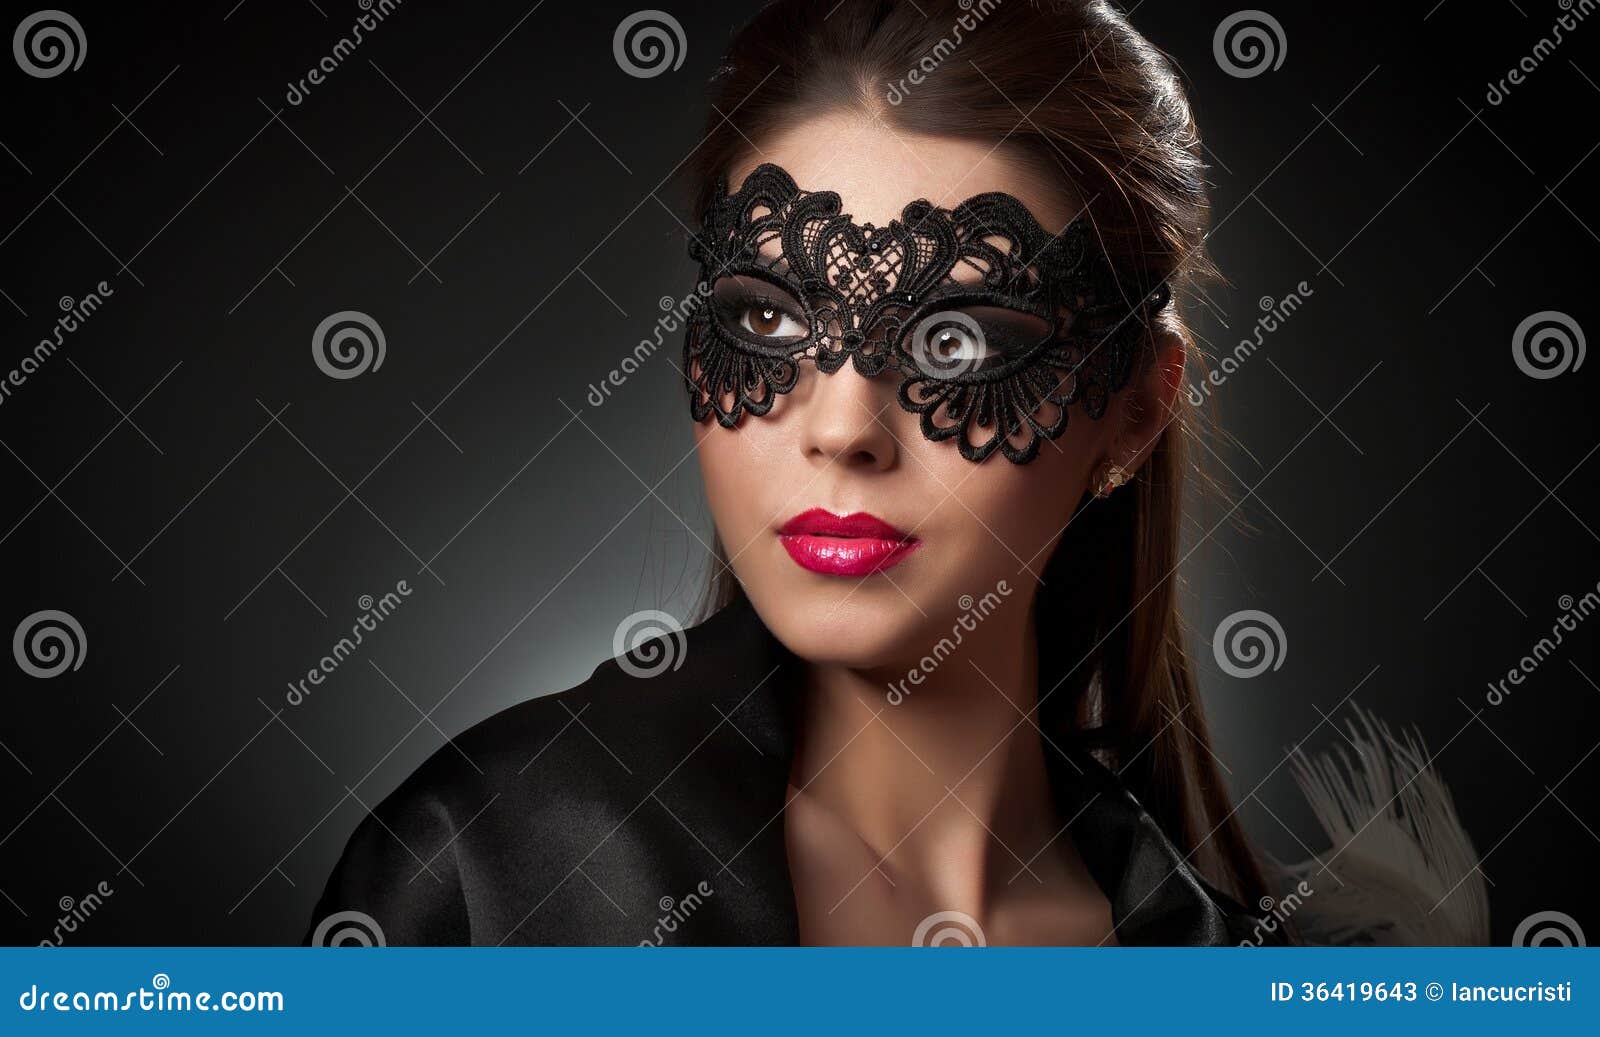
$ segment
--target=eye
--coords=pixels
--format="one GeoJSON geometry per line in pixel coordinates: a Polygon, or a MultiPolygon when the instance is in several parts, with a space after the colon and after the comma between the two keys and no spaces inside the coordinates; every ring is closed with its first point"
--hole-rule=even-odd
{"type": "Polygon", "coordinates": [[[925,374],[942,379],[954,378],[966,373],[994,367],[1026,352],[1044,341],[1051,332],[1049,323],[1032,315],[994,306],[969,306],[964,308],[937,312],[924,317],[913,327],[903,345],[913,361],[925,374]]]}
{"type": "Polygon", "coordinates": [[[980,327],[974,324],[970,327],[962,322],[953,320],[940,323],[925,332],[926,350],[931,359],[942,365],[960,365],[975,366],[988,357],[989,351],[980,327]]]}
{"type": "Polygon", "coordinates": [[[731,275],[719,278],[713,287],[712,302],[717,319],[730,333],[746,341],[762,345],[780,344],[786,345],[808,337],[809,326],[805,311],[794,297],[782,288],[764,279],[740,275],[731,275]]]}
{"type": "Polygon", "coordinates": [[[739,322],[741,327],[760,338],[791,338],[805,335],[807,329],[799,320],[780,309],[776,303],[764,300],[755,300],[743,309],[739,322]]]}

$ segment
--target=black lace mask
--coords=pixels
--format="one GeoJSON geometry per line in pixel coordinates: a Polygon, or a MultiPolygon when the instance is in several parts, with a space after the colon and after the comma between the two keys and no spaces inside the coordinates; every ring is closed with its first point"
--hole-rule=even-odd
{"type": "Polygon", "coordinates": [[[701,230],[689,243],[711,301],[689,317],[683,368],[696,422],[714,414],[721,425],[732,428],[746,413],[763,416],[796,384],[803,359],[830,375],[849,363],[866,378],[891,369],[899,375],[898,402],[906,411],[920,415],[921,433],[931,441],[954,440],[964,458],[980,463],[997,450],[1019,465],[1034,459],[1042,441],[1062,435],[1071,405],[1081,403],[1092,420],[1102,416],[1111,395],[1126,385],[1149,319],[1170,301],[1166,286],[1130,300],[1094,240],[1086,214],[1055,235],[1048,234],[1020,201],[1002,192],[978,195],[947,211],[918,199],[885,227],[853,223],[837,193],[802,191],[783,169],[764,163],[731,196],[722,182],[701,230]]]}

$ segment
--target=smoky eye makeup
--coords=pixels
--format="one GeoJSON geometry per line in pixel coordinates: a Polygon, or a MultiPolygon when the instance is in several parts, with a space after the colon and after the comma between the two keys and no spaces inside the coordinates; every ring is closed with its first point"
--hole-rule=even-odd
{"type": "Polygon", "coordinates": [[[949,209],[914,200],[886,225],[859,224],[843,212],[836,192],[802,190],[780,166],[763,164],[732,194],[722,182],[688,248],[711,288],[709,304],[690,316],[686,332],[683,369],[693,417],[732,427],[748,416],[764,416],[796,383],[800,363],[810,363],[830,376],[849,365],[863,377],[898,376],[897,399],[930,441],[952,441],[965,458],[979,463],[997,452],[1018,465],[1033,460],[1042,442],[1062,435],[1072,406],[1096,420],[1128,379],[1153,317],[1171,297],[1162,284],[1136,290],[1095,246],[1096,236],[1086,213],[1055,234],[1046,231],[1021,201],[1005,193],[979,194],[949,209]]]}
{"type": "Polygon", "coordinates": [[[809,321],[804,308],[787,290],[766,279],[734,275],[719,278],[712,287],[711,302],[718,325],[729,333],[753,344],[768,347],[790,345],[806,338],[810,332],[809,321]]]}
{"type": "Polygon", "coordinates": [[[939,310],[912,326],[901,343],[902,351],[933,373],[955,378],[965,371],[992,370],[1026,357],[1034,350],[1046,345],[1053,332],[1051,323],[1040,316],[994,305],[969,305],[939,310]]]}

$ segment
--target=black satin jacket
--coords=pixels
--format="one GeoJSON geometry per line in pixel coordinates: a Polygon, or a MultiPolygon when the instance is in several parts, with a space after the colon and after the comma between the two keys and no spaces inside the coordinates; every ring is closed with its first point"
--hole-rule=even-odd
{"type": "MultiPolygon", "coordinates": [[[[794,742],[791,702],[797,663],[742,599],[686,633],[680,668],[641,680],[610,660],[574,689],[520,703],[474,726],[440,749],[358,826],[332,874],[308,930],[341,911],[369,914],[390,945],[633,945],[637,944],[778,945],[798,943],[797,915],[787,858],[783,815],[794,742]]],[[[1199,877],[1115,776],[1089,754],[1068,749],[1072,763],[1051,749],[1052,786],[1075,845],[1109,901],[1120,944],[1197,945],[1237,944],[1256,921],[1199,877]]]]}

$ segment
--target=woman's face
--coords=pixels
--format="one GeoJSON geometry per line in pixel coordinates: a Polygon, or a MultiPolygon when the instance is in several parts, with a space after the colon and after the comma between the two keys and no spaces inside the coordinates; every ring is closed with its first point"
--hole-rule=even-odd
{"type": "MultiPolygon", "coordinates": [[[[971,602],[995,591],[1013,616],[1025,614],[1046,561],[1103,459],[1115,460],[1131,470],[1142,454],[1140,407],[1130,405],[1143,375],[1119,394],[1098,422],[1074,406],[1065,432],[1023,466],[994,454],[980,464],[964,459],[953,442],[930,442],[896,399],[898,377],[864,378],[849,365],[830,375],[802,362],[797,384],[763,416],[747,415],[732,429],[708,419],[696,427],[698,454],[714,522],[736,575],[768,629],[803,660],[861,668],[895,667],[926,654],[971,602]]],[[[759,162],[780,165],[805,190],[836,190],[855,222],[884,226],[917,198],[948,208],[980,192],[1005,192],[1021,200],[1045,229],[1055,234],[1078,213],[1070,200],[1042,186],[1000,152],[959,140],[898,134],[866,120],[840,117],[811,119],[769,142],[728,178],[733,190],[759,162]]],[[[763,333],[776,317],[769,311],[749,314],[750,327],[763,333]]]]}

